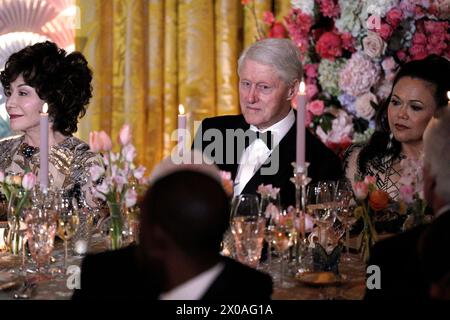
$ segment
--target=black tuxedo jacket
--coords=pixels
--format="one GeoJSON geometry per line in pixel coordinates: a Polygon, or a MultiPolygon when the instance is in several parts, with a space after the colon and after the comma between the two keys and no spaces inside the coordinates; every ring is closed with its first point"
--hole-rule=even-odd
{"type": "MultiPolygon", "coordinates": [[[[254,174],[241,193],[248,193],[255,194],[257,189],[260,184],[271,184],[275,187],[281,188],[280,198],[283,205],[295,205],[295,186],[290,180],[293,175],[294,169],[291,164],[296,161],[296,124],[294,124],[277,146],[279,157],[279,168],[275,175],[265,175],[261,174],[261,168],[254,174]]],[[[239,162],[237,155],[241,155],[243,151],[241,146],[237,143],[233,143],[227,140],[227,129],[235,130],[240,129],[246,131],[250,127],[242,115],[234,116],[223,116],[204,119],[201,124],[198,130],[192,147],[203,151],[215,140],[209,141],[202,134],[210,129],[215,129],[219,131],[223,138],[223,163],[215,162],[221,170],[231,172],[233,181],[236,178],[239,162]],[[234,158],[232,163],[227,163],[227,145],[234,145],[234,158]]],[[[312,178],[312,182],[323,180],[336,180],[340,179],[342,172],[341,162],[338,157],[317,138],[306,129],[306,153],[305,158],[310,164],[308,171],[308,176],[312,178]]],[[[275,149],[267,161],[270,161],[273,154],[276,154],[275,149]]]]}
{"type": "MultiPolygon", "coordinates": [[[[123,249],[86,256],[82,263],[81,278],[81,289],[75,290],[72,300],[157,300],[161,292],[161,282],[160,271],[142,265],[138,256],[136,247],[132,246],[123,249]]],[[[235,300],[246,300],[265,301],[270,300],[272,292],[272,280],[270,276],[225,257],[220,257],[225,267],[206,291],[201,300],[212,301],[235,300]]]]}
{"type": "Polygon", "coordinates": [[[379,266],[381,274],[381,289],[366,289],[365,300],[395,300],[402,299],[421,300],[426,299],[427,295],[427,290],[422,275],[418,251],[419,240],[424,231],[428,226],[422,225],[374,244],[371,252],[368,265],[375,265],[379,266]]]}

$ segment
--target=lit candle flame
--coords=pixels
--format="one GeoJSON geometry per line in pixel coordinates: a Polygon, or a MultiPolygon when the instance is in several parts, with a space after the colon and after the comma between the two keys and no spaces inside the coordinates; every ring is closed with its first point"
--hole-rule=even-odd
{"type": "Polygon", "coordinates": [[[181,104],[179,104],[178,110],[179,108],[179,113],[180,115],[184,115],[185,114],[185,110],[183,105],[181,104]]]}
{"type": "Polygon", "coordinates": [[[42,108],[42,113],[47,113],[48,111],[48,104],[46,103],[45,102],[42,108]]]}
{"type": "Polygon", "coordinates": [[[447,91],[447,96],[450,101],[450,91],[447,91]]]}
{"type": "Polygon", "coordinates": [[[304,81],[301,81],[300,83],[299,90],[299,94],[304,95],[305,93],[305,85],[304,81]]]}

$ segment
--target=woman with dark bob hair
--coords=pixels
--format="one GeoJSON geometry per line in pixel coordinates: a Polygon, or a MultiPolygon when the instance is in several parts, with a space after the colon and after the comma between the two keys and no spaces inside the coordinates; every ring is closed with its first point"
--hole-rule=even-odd
{"type": "Polygon", "coordinates": [[[7,61],[4,69],[0,74],[0,78],[6,98],[6,108],[10,118],[11,131],[23,133],[20,135],[0,140],[0,169],[6,173],[23,174],[27,169],[37,173],[39,169],[40,115],[44,103],[48,103],[49,125],[49,184],[56,189],[62,189],[79,200],[86,200],[86,204],[90,206],[96,206],[90,192],[89,168],[93,165],[99,165],[100,156],[90,151],[86,143],[72,136],[77,130],[78,119],[85,115],[87,105],[92,95],[92,73],[84,56],[79,51],[68,54],[51,42],[47,41],[29,46],[11,55],[7,61]]]}
{"type": "Polygon", "coordinates": [[[449,75],[450,71],[450,62],[446,59],[433,54],[422,60],[410,61],[402,66],[395,77],[392,90],[385,103],[381,106],[376,115],[377,129],[367,144],[363,145],[352,145],[346,153],[345,170],[346,178],[353,182],[355,175],[362,177],[369,175],[376,177],[376,183],[379,188],[387,192],[392,199],[397,200],[399,196],[399,180],[402,174],[400,163],[401,159],[420,159],[423,151],[423,135],[425,128],[437,109],[447,106],[447,98],[446,94],[450,89],[449,75]]]}

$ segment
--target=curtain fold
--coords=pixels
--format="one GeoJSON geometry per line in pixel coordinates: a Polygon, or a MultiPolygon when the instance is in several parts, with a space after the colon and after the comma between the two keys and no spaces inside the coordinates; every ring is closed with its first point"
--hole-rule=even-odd
{"type": "MultiPolygon", "coordinates": [[[[95,130],[105,130],[115,142],[121,126],[126,122],[132,126],[134,143],[138,153],[137,162],[146,166],[149,170],[165,156],[169,155],[176,143],[174,132],[177,127],[178,104],[182,103],[186,109],[191,138],[195,131],[194,122],[210,116],[239,113],[237,60],[242,49],[255,41],[256,30],[254,17],[241,5],[241,0],[76,0],[80,11],[80,29],[76,29],[76,48],[85,55],[94,73],[94,94],[86,115],[80,122],[78,136],[87,142],[89,132],[95,130]]],[[[267,28],[262,21],[263,12],[275,8],[277,13],[287,9],[286,0],[254,0],[259,27],[267,28]]]]}

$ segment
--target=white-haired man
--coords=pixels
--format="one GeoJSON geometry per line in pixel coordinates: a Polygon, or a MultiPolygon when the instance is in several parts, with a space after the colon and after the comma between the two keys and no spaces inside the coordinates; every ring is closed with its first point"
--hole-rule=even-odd
{"type": "MultiPolygon", "coordinates": [[[[238,60],[239,90],[241,115],[225,116],[204,119],[196,135],[193,147],[207,154],[221,170],[230,172],[235,183],[234,194],[255,193],[259,184],[270,184],[281,189],[281,200],[284,205],[295,204],[295,188],[290,179],[293,175],[293,168],[290,164],[296,160],[296,115],[291,106],[292,100],[296,98],[300,81],[302,77],[302,66],[298,47],[289,39],[266,39],[255,43],[244,51],[238,60]],[[245,137],[249,140],[246,144],[245,137]]],[[[340,178],[342,170],[339,158],[306,129],[306,159],[310,164],[308,172],[313,181],[324,180],[336,180],[340,178]]]]}

